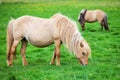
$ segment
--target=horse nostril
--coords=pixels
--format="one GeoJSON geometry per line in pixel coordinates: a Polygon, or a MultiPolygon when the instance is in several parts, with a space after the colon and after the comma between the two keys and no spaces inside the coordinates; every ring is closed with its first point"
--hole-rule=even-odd
{"type": "Polygon", "coordinates": [[[84,64],[83,62],[82,66],[86,66],[88,64],[84,64]]]}
{"type": "Polygon", "coordinates": [[[79,58],[78,57],[79,62],[82,66],[86,66],[88,64],[87,60],[85,63],[84,60],[82,60],[79,58]]]}
{"type": "Polygon", "coordinates": [[[85,66],[85,64],[82,64],[82,66],[85,66]]]}

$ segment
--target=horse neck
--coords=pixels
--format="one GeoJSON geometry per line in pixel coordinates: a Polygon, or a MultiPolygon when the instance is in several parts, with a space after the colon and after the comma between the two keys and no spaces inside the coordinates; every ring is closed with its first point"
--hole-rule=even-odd
{"type": "Polygon", "coordinates": [[[76,48],[80,45],[77,44],[79,44],[81,39],[83,39],[77,28],[76,29],[75,25],[73,25],[70,23],[69,23],[65,26],[61,26],[60,31],[60,37],[62,41],[66,46],[70,52],[75,53],[76,53],[77,50],[74,48],[76,48]]]}

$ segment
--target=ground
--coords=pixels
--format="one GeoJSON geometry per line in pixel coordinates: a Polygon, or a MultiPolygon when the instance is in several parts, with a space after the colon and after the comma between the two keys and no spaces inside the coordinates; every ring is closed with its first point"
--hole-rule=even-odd
{"type": "Polygon", "coordinates": [[[120,1],[118,0],[99,0],[101,1],[95,0],[64,0],[58,0],[60,1],[54,0],[53,1],[49,0],[44,2],[43,0],[41,2],[37,3],[36,2],[32,3],[33,2],[27,3],[22,2],[10,3],[4,3],[0,4],[0,76],[2,80],[119,80],[120,78],[120,19],[119,21],[120,15],[120,1]],[[22,66],[22,62],[20,54],[20,45],[18,46],[17,51],[17,59],[14,60],[13,65],[12,67],[7,67],[6,60],[6,29],[11,17],[16,19],[17,18],[24,15],[28,15],[40,17],[45,18],[50,18],[53,14],[58,13],[58,12],[63,14],[63,15],[67,16],[76,22],[78,26],[80,32],[85,39],[89,44],[91,46],[92,54],[92,59],[89,60],[89,64],[86,66],[81,66],[74,55],[69,54],[68,50],[66,49],[64,45],[62,45],[61,50],[61,64],[60,66],[52,65],[49,64],[50,61],[53,53],[54,48],[54,44],[44,48],[38,48],[33,46],[29,44],[28,45],[26,53],[26,57],[28,62],[29,62],[28,66],[22,66]],[[80,25],[77,20],[80,10],[85,8],[88,9],[100,9],[106,12],[108,16],[108,22],[110,29],[110,31],[100,31],[100,26],[98,22],[94,23],[87,23],[86,26],[86,30],[83,32],[80,25]]]}

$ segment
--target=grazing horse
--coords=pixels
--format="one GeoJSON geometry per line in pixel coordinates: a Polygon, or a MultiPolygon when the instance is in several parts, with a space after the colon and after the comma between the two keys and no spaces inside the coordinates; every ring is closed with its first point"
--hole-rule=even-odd
{"type": "Polygon", "coordinates": [[[62,43],[66,44],[66,46],[68,49],[70,51],[75,54],[81,64],[84,65],[88,64],[88,56],[92,55],[91,54],[91,50],[88,44],[81,35],[78,30],[77,27],[76,23],[65,16],[61,14],[57,13],[58,14],[55,14],[50,18],[49,19],[41,18],[30,16],[23,16],[15,20],[11,20],[8,25],[7,32],[7,64],[8,66],[12,65],[13,58],[15,55],[16,48],[19,42],[21,41],[22,43],[21,47],[20,52],[22,58],[22,62],[24,66],[27,65],[26,57],[25,56],[25,52],[27,45],[28,42],[34,46],[39,47],[45,47],[50,45],[54,43],[55,44],[55,48],[52,59],[51,60],[50,64],[54,64],[56,58],[57,59],[56,64],[56,65],[60,65],[60,47],[62,43]]]}
{"type": "Polygon", "coordinates": [[[103,27],[106,29],[104,30],[109,30],[107,19],[107,17],[106,13],[101,10],[91,10],[83,9],[83,11],[82,9],[78,18],[79,23],[81,24],[83,32],[85,29],[85,22],[91,23],[94,22],[98,21],[100,23],[101,27],[101,31],[103,31],[103,27]]]}

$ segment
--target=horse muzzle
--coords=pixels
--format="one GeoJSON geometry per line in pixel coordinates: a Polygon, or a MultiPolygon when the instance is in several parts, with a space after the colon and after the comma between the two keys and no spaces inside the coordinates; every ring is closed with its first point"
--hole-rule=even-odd
{"type": "Polygon", "coordinates": [[[88,63],[88,61],[86,60],[80,59],[78,58],[79,61],[82,66],[86,66],[88,63]]]}

